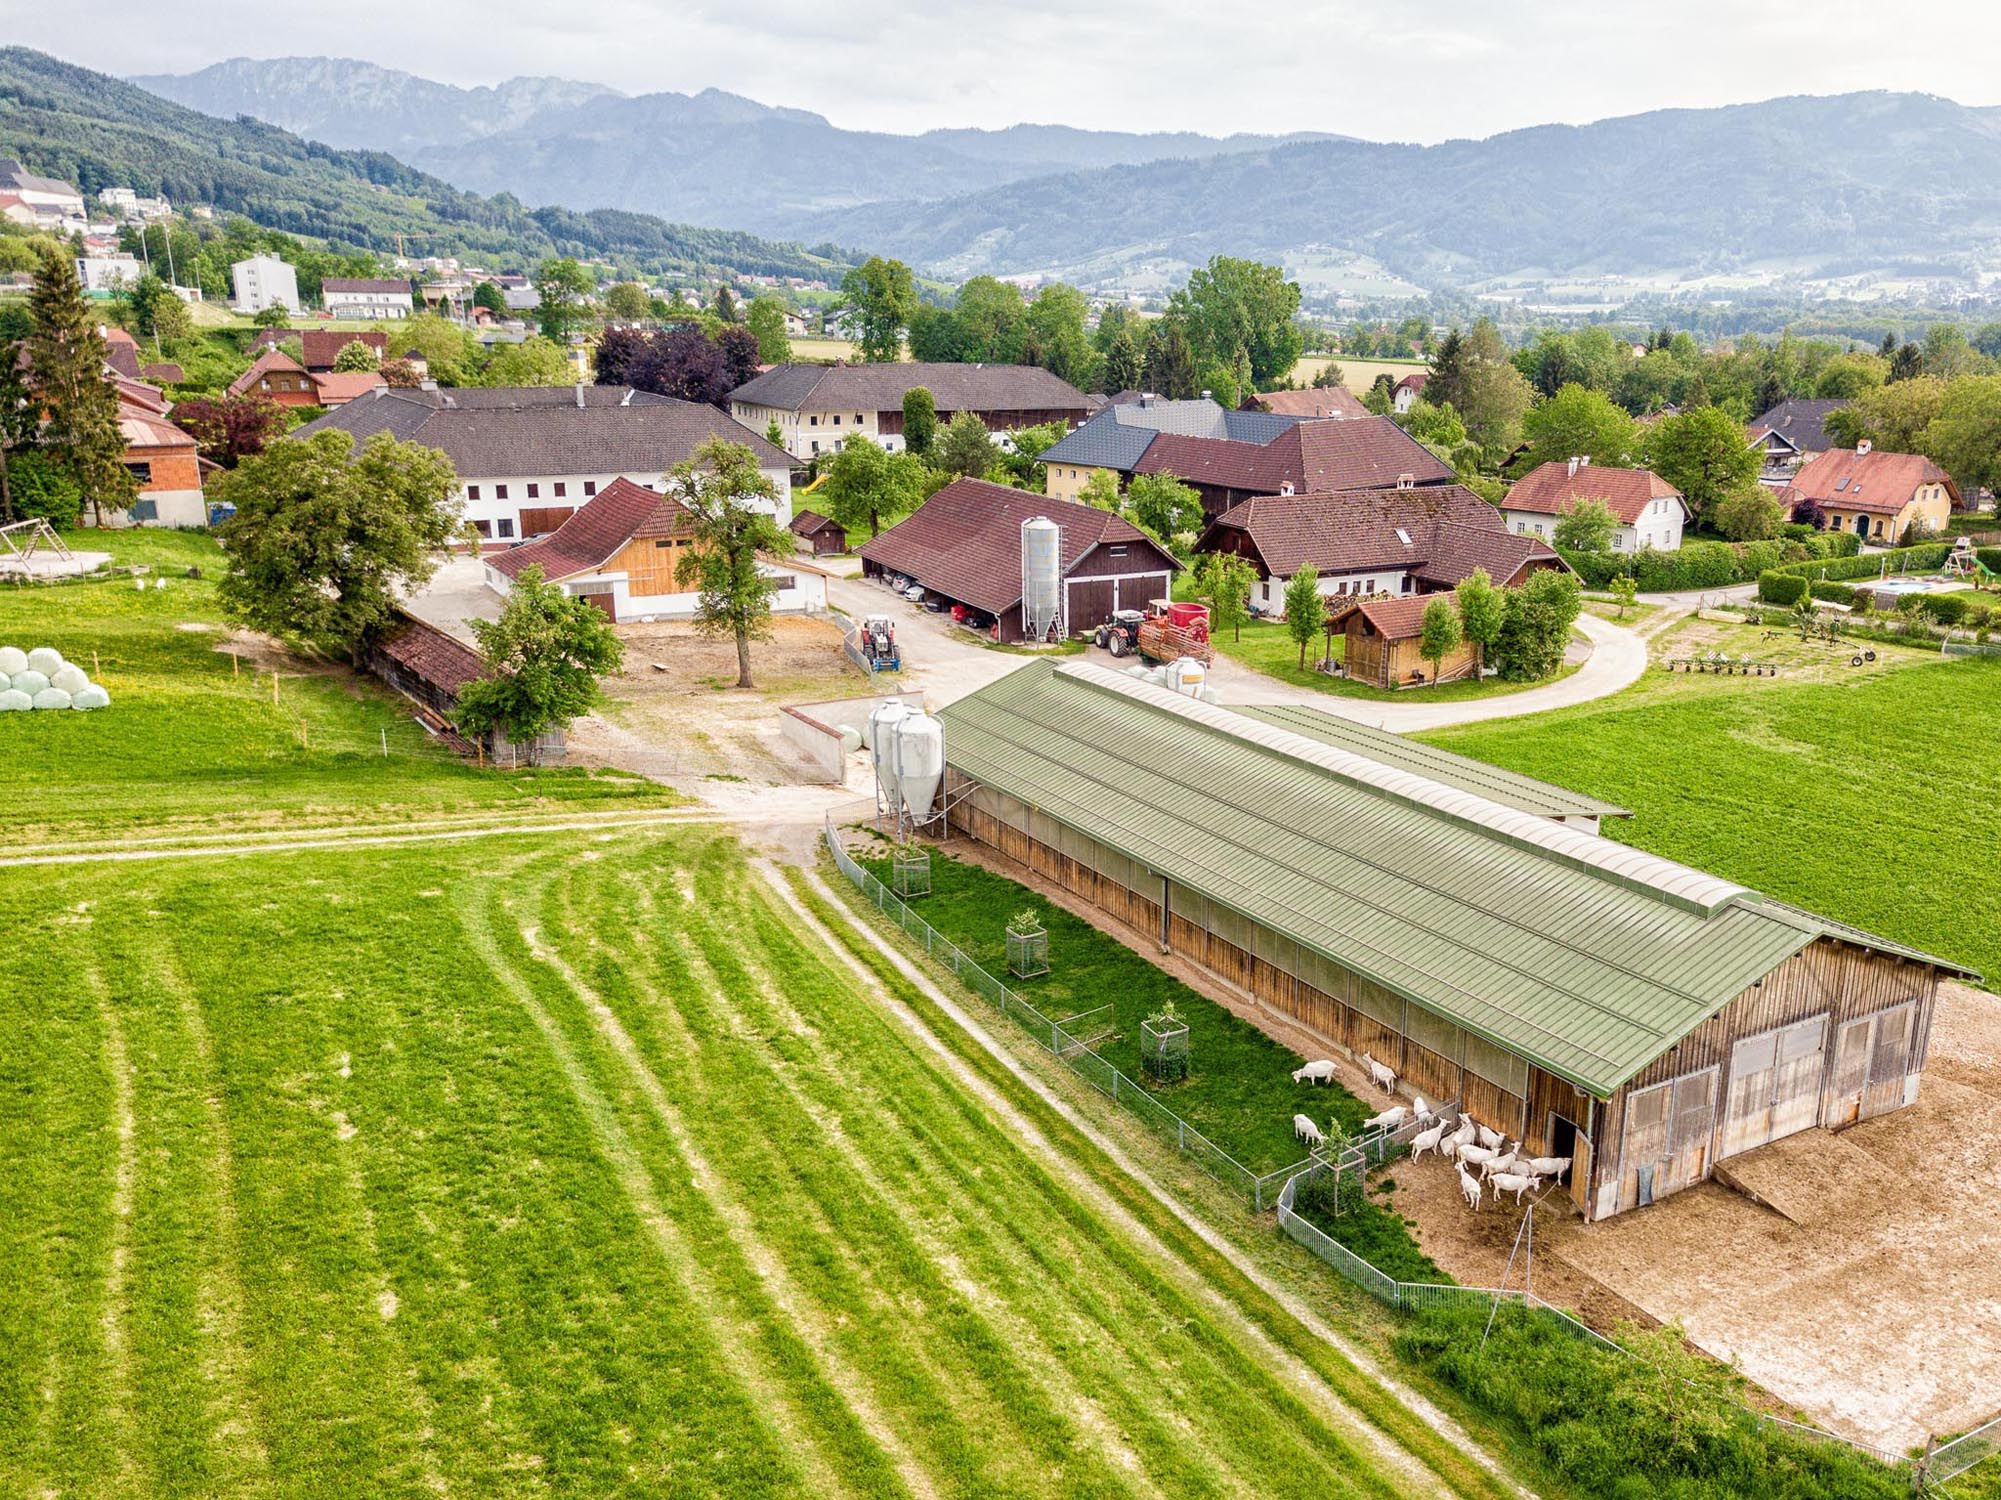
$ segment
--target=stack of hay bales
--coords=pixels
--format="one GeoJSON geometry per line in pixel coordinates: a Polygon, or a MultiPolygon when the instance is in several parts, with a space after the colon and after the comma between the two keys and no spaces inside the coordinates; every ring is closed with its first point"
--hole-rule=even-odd
{"type": "Polygon", "coordinates": [[[26,652],[11,646],[0,646],[0,711],[39,709],[67,709],[90,710],[108,706],[109,696],[102,687],[92,683],[83,669],[66,661],[57,650],[42,646],[26,652]]]}

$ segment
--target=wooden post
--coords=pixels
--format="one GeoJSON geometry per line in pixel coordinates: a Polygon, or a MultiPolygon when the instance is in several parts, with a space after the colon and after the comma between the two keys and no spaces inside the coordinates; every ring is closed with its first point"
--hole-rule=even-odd
{"type": "Polygon", "coordinates": [[[280,681],[280,673],[274,668],[272,675],[272,699],[274,706],[279,703],[280,681]]]}
{"type": "Polygon", "coordinates": [[[236,678],[239,674],[240,660],[237,652],[233,649],[229,652],[232,664],[232,678],[236,678]]]}
{"type": "Polygon", "coordinates": [[[386,728],[380,729],[381,743],[381,754],[383,758],[387,758],[388,754],[386,739],[386,728]]]}

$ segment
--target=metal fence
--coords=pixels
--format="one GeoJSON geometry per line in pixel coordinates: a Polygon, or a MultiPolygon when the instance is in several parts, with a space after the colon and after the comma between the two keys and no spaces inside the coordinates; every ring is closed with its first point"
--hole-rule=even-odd
{"type": "MultiPolygon", "coordinates": [[[[825,840],[838,868],[861,893],[970,987],[1101,1092],[1167,1139],[1204,1171],[1243,1195],[1258,1211],[1274,1206],[1280,1230],[1359,1287],[1404,1314],[1456,1307],[1488,1312],[1509,1303],[1592,1345],[1633,1357],[1630,1351],[1529,1291],[1399,1281],[1342,1245],[1294,1210],[1299,1182],[1331,1171],[1340,1182],[1364,1183],[1367,1171],[1405,1153],[1422,1123],[1409,1117],[1399,1127],[1369,1132],[1346,1143],[1333,1160],[1320,1155],[1267,1174],[1253,1173],[1084,1043],[1010,989],[923,920],[844,850],[830,816],[825,822],[825,840]]],[[[1939,1447],[1916,1466],[1916,1473],[1932,1483],[1951,1479],[2001,1450],[2001,1417],[1939,1447]]],[[[1804,1440],[1845,1447],[1892,1465],[1907,1462],[1903,1456],[1747,1407],[1739,1408],[1751,1417],[1804,1440]]],[[[1448,1117],[1456,1113],[1456,1104],[1439,1111],[1448,1117]]]]}
{"type": "Polygon", "coordinates": [[[967,986],[1023,1029],[1082,1078],[1160,1136],[1207,1173],[1246,1198],[1259,1212],[1273,1203],[1284,1185],[1313,1163],[1301,1161],[1269,1173],[1257,1174],[1235,1159],[1059,1023],[1040,1012],[937,931],[846,852],[830,818],[825,823],[825,840],[838,868],[856,888],[912,938],[922,942],[927,954],[948,966],[967,986]]]}
{"type": "Polygon", "coordinates": [[[877,674],[874,664],[859,647],[860,624],[838,610],[829,609],[829,613],[839,622],[843,631],[842,650],[847,659],[873,684],[877,674]]]}

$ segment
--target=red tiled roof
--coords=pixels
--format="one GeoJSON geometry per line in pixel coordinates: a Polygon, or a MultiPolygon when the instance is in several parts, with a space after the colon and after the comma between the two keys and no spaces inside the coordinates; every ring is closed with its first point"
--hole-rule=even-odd
{"type": "Polygon", "coordinates": [[[1258,407],[1268,412],[1299,417],[1303,419],[1328,418],[1362,418],[1371,415],[1363,403],[1343,386],[1295,390],[1279,390],[1257,394],[1254,399],[1258,407]]]}
{"type": "Polygon", "coordinates": [[[1162,431],[1154,438],[1134,469],[1139,473],[1170,473],[1190,483],[1274,495],[1289,484],[1296,490],[1352,490],[1394,487],[1405,474],[1421,485],[1451,481],[1453,470],[1387,418],[1365,417],[1338,421],[1301,421],[1262,445],[1221,438],[1190,437],[1162,431]]]}
{"type": "Polygon", "coordinates": [[[843,529],[828,518],[809,509],[796,512],[789,524],[789,528],[794,534],[804,537],[827,527],[843,529]]]}
{"type": "Polygon", "coordinates": [[[1197,543],[1198,550],[1215,550],[1230,532],[1240,533],[1271,576],[1286,578],[1310,563],[1321,574],[1403,569],[1439,586],[1454,586],[1480,567],[1498,584],[1511,583],[1531,563],[1559,561],[1548,545],[1533,538],[1511,536],[1496,508],[1460,485],[1405,489],[1359,490],[1256,497],[1242,502],[1211,523],[1197,543]]]}
{"type": "Polygon", "coordinates": [[[533,565],[540,567],[547,582],[598,571],[635,537],[688,535],[690,530],[685,506],[622,477],[615,480],[566,518],[556,531],[537,540],[482,559],[511,579],[533,565]]]}
{"type": "Polygon", "coordinates": [[[477,652],[448,634],[412,616],[404,615],[402,625],[383,638],[377,649],[384,655],[415,675],[455,698],[464,687],[484,675],[484,662],[477,652]]]}
{"type": "Polygon", "coordinates": [[[296,337],[301,340],[302,362],[309,370],[331,371],[341,351],[349,344],[358,341],[372,348],[380,359],[386,355],[388,334],[380,331],[349,332],[321,329],[259,329],[251,348],[275,347],[287,339],[296,337]]]}
{"type": "Polygon", "coordinates": [[[330,372],[312,375],[321,406],[336,406],[357,398],[373,389],[386,386],[387,382],[376,370],[355,372],[330,372]]]}
{"type": "Polygon", "coordinates": [[[185,371],[180,364],[173,362],[160,362],[143,365],[140,372],[143,381],[155,385],[180,384],[185,378],[185,371]]]}
{"type": "MultiPolygon", "coordinates": [[[[1066,576],[1088,552],[1101,543],[1137,545],[1158,556],[1157,567],[1175,572],[1181,565],[1140,530],[1112,512],[972,478],[960,478],[932,495],[917,511],[863,546],[862,559],[910,576],[946,597],[998,616],[1022,600],[1021,525],[1030,518],[1045,517],[1061,527],[1059,565],[1066,576]]],[[[1149,571],[1136,562],[1128,571],[1149,571]]]]}
{"type": "Polygon", "coordinates": [[[1458,604],[1455,592],[1429,593],[1357,600],[1349,609],[1337,611],[1333,616],[1338,621],[1350,613],[1360,613],[1380,636],[1392,641],[1417,638],[1421,633],[1423,616],[1432,599],[1445,599],[1457,613],[1458,604]]]}
{"type": "Polygon", "coordinates": [[[228,387],[230,395],[242,395],[252,389],[261,378],[270,373],[276,372],[307,373],[302,365],[281,350],[274,348],[265,350],[242,375],[228,387]]]}
{"type": "Polygon", "coordinates": [[[1404,375],[1394,383],[1393,391],[1407,389],[1417,392],[1422,392],[1428,382],[1429,371],[1419,371],[1404,375]]]}
{"type": "Polygon", "coordinates": [[[1664,498],[1682,499],[1678,491],[1650,469],[1581,464],[1572,472],[1568,462],[1551,461],[1539,466],[1513,485],[1502,502],[1505,509],[1560,516],[1581,501],[1594,500],[1604,503],[1621,525],[1637,525],[1651,501],[1664,498]]]}
{"type": "Polygon", "coordinates": [[[1831,448],[1808,461],[1795,474],[1781,497],[1789,504],[1809,499],[1823,506],[1894,515],[1909,502],[1920,485],[1942,483],[1956,506],[1961,499],[1955,483],[1936,463],[1921,455],[1873,451],[1858,455],[1855,449],[1831,448]]]}

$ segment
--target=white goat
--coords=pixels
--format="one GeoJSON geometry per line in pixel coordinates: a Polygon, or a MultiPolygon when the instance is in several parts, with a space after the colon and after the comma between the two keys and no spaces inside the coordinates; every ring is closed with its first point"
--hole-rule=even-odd
{"type": "Polygon", "coordinates": [[[1296,1138],[1311,1147],[1317,1147],[1324,1144],[1324,1135],[1318,1126],[1308,1117],[1302,1114],[1296,1114],[1293,1121],[1296,1138]]]}
{"type": "Polygon", "coordinates": [[[1323,1059],[1308,1062],[1290,1075],[1294,1083],[1306,1082],[1315,1084],[1330,1083],[1335,1075],[1335,1064],[1330,1060],[1323,1059]]]}
{"type": "Polygon", "coordinates": [[[1518,1165],[1533,1172],[1538,1176],[1560,1181],[1571,1170],[1572,1162],[1568,1157],[1535,1157],[1518,1159],[1518,1165]]]}
{"type": "Polygon", "coordinates": [[[1491,1178],[1494,1174],[1513,1170],[1518,1160],[1518,1150],[1510,1149],[1491,1158],[1484,1165],[1484,1174],[1491,1178]]]}
{"type": "Polygon", "coordinates": [[[1458,1170],[1460,1188],[1469,1205],[1470,1209],[1476,1212],[1480,1209],[1483,1190],[1480,1180],[1474,1177],[1462,1166],[1458,1170]]]}
{"type": "Polygon", "coordinates": [[[1498,1173],[1489,1177],[1488,1181],[1497,1195],[1503,1192],[1513,1192],[1518,1206],[1524,1194],[1540,1186],[1540,1178],[1532,1174],[1512,1173],[1498,1173]]]}
{"type": "Polygon", "coordinates": [[[1445,1122],[1441,1121],[1412,1138],[1411,1159],[1415,1161],[1428,1151],[1438,1150],[1443,1154],[1442,1142],[1445,1136],[1446,1126],[1445,1122]]]}
{"type": "Polygon", "coordinates": [[[1401,1126],[1410,1113],[1405,1106],[1398,1105],[1385,1110],[1369,1118],[1363,1122],[1361,1129],[1369,1130],[1381,1127],[1393,1131],[1401,1126]]]}
{"type": "Polygon", "coordinates": [[[1385,1092],[1395,1094],[1396,1073],[1390,1067],[1374,1059],[1369,1053],[1364,1052],[1362,1060],[1367,1067],[1375,1084],[1385,1092]]]}
{"type": "Polygon", "coordinates": [[[1438,1118],[1435,1112],[1421,1094],[1416,1094],[1414,1098],[1412,1110],[1414,1116],[1420,1124],[1427,1126],[1435,1122],[1438,1118]]]}
{"type": "Polygon", "coordinates": [[[1505,1142],[1505,1135],[1501,1132],[1492,1130],[1483,1125],[1477,1125],[1476,1130],[1481,1144],[1497,1152],[1501,1149],[1505,1142]]]}
{"type": "Polygon", "coordinates": [[[1466,1145],[1458,1148],[1457,1157],[1463,1168],[1466,1164],[1481,1165],[1493,1158],[1496,1153],[1488,1148],[1476,1145],[1466,1145]]]}
{"type": "Polygon", "coordinates": [[[1457,1128],[1449,1138],[1454,1151],[1473,1143],[1476,1138],[1476,1124],[1469,1118],[1462,1118],[1457,1128]]]}

